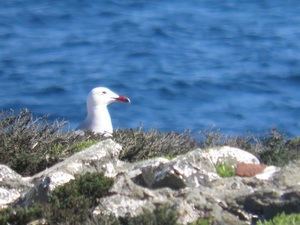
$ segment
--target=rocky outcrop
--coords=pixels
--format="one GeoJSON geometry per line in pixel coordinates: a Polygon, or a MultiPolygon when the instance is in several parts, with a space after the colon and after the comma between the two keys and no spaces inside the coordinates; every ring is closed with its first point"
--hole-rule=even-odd
{"type": "Polygon", "coordinates": [[[5,165],[0,165],[0,208],[4,208],[9,204],[17,200],[21,197],[21,193],[23,193],[30,190],[30,189],[33,185],[28,182],[26,178],[22,178],[22,176],[18,174],[14,171],[5,165]]]}
{"type": "Polygon", "coordinates": [[[49,192],[79,175],[88,172],[102,172],[109,177],[113,177],[115,181],[108,196],[101,198],[98,206],[93,210],[94,215],[113,215],[117,217],[134,216],[141,214],[146,210],[153,210],[159,205],[168,204],[176,208],[179,214],[179,223],[186,224],[193,221],[200,217],[212,217],[217,224],[250,224],[254,221],[261,218],[269,218],[280,212],[300,212],[300,179],[299,175],[300,161],[295,162],[283,168],[271,167],[262,168],[257,158],[249,153],[239,149],[229,147],[215,148],[207,150],[197,149],[172,159],[158,158],[132,163],[117,160],[122,147],[111,140],[106,140],[74,155],[46,170],[29,178],[23,178],[5,166],[0,167],[0,204],[4,206],[10,203],[25,205],[29,205],[33,202],[46,200],[49,192]],[[218,162],[229,162],[237,167],[240,163],[257,165],[260,170],[249,177],[242,177],[236,176],[222,179],[217,173],[215,167],[218,162]],[[5,192],[1,192],[1,188],[6,188],[5,192]]]}

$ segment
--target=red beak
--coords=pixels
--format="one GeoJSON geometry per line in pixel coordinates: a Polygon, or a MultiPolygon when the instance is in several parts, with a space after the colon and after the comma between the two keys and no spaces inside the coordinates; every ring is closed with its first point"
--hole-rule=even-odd
{"type": "Polygon", "coordinates": [[[120,102],[126,103],[130,103],[130,99],[128,97],[124,96],[120,96],[117,98],[114,99],[120,102]]]}

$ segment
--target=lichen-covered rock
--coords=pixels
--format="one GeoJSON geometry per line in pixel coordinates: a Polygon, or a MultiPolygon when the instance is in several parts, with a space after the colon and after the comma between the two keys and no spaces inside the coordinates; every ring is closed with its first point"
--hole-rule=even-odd
{"type": "Polygon", "coordinates": [[[5,208],[8,204],[12,203],[18,199],[24,191],[29,190],[32,185],[25,179],[20,175],[7,166],[5,165],[0,165],[0,208],[5,208]]]}
{"type": "Polygon", "coordinates": [[[15,200],[21,197],[18,201],[17,204],[24,206],[28,206],[35,202],[43,202],[47,197],[49,193],[57,187],[66,183],[75,178],[76,175],[80,175],[89,172],[103,172],[106,176],[111,177],[115,176],[118,173],[116,167],[120,167],[127,163],[125,163],[118,160],[117,157],[122,149],[120,145],[114,142],[110,139],[107,139],[71,156],[65,160],[35,175],[27,180],[31,182],[32,187],[21,195],[16,196],[14,200],[15,200]]]}
{"type": "Polygon", "coordinates": [[[224,146],[222,147],[218,147],[212,148],[207,150],[206,154],[208,158],[212,161],[213,164],[217,164],[219,162],[229,161],[233,163],[238,163],[236,162],[245,163],[253,163],[258,164],[260,163],[258,158],[252,154],[248,152],[238,148],[228,146],[224,146]]]}
{"type": "Polygon", "coordinates": [[[184,155],[179,156],[171,160],[165,161],[158,161],[149,165],[146,161],[145,165],[139,163],[140,167],[135,166],[136,170],[140,170],[139,171],[133,180],[139,184],[152,189],[167,187],[176,190],[187,187],[197,187],[201,185],[209,186],[211,181],[220,178],[216,173],[215,167],[210,160],[208,160],[206,156],[201,149],[196,149],[184,155]]]}
{"type": "Polygon", "coordinates": [[[39,178],[46,177],[50,177],[50,190],[54,189],[58,186],[68,182],[69,181],[75,177],[73,176],[89,172],[103,172],[107,176],[112,177],[116,175],[117,173],[115,166],[123,163],[117,160],[119,154],[121,150],[121,146],[110,139],[106,140],[98,143],[82,151],[75,154],[63,161],[33,176],[32,180],[39,178]]]}

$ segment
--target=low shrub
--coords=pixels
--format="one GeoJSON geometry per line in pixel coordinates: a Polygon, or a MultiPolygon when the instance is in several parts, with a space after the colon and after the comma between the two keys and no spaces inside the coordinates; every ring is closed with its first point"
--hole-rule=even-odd
{"type": "Polygon", "coordinates": [[[42,217],[43,211],[41,206],[37,204],[31,207],[16,207],[14,208],[10,207],[6,209],[0,211],[0,224],[5,225],[22,225],[42,217]]]}
{"type": "Polygon", "coordinates": [[[265,135],[258,137],[252,135],[244,136],[237,136],[223,135],[220,131],[216,130],[212,130],[206,131],[200,133],[200,144],[199,144],[201,148],[207,148],[226,145],[243,149],[255,155],[259,158],[261,162],[268,165],[283,166],[287,164],[293,160],[300,159],[300,138],[289,138],[281,132],[273,128],[270,132],[265,135]]]}
{"type": "Polygon", "coordinates": [[[114,140],[119,143],[123,146],[123,150],[119,158],[122,160],[130,161],[131,162],[135,161],[142,160],[154,157],[165,156],[171,158],[177,155],[182,154],[194,149],[198,146],[197,142],[194,140],[188,132],[182,133],[169,132],[165,133],[156,130],[144,131],[141,129],[128,129],[126,130],[116,130],[113,135],[114,140]]]}
{"type": "Polygon", "coordinates": [[[96,205],[98,199],[108,194],[108,190],[112,185],[114,181],[110,178],[104,177],[103,174],[91,173],[86,173],[85,175],[77,177],[75,180],[72,180],[68,183],[54,190],[51,194],[47,211],[46,216],[47,221],[51,224],[56,224],[68,221],[71,225],[79,222],[83,223],[91,214],[90,210],[96,205]]]}
{"type": "Polygon", "coordinates": [[[0,112],[0,163],[5,164],[24,176],[29,176],[41,171],[83,148],[99,140],[104,137],[87,132],[84,136],[74,132],[67,132],[64,130],[66,122],[62,121],[48,122],[47,117],[40,117],[34,118],[31,112],[25,109],[16,114],[14,111],[4,111],[0,112]]]}
{"type": "MultiPolygon", "coordinates": [[[[92,145],[99,141],[105,139],[105,137],[88,132],[81,136],[76,132],[69,132],[65,130],[65,121],[48,122],[47,117],[33,117],[31,113],[27,110],[23,110],[18,114],[12,111],[4,111],[0,112],[0,163],[5,164],[24,176],[30,176],[47,168],[64,159],[72,154],[92,145]]],[[[230,136],[221,134],[219,131],[207,131],[201,132],[200,137],[195,139],[189,132],[180,133],[170,132],[162,132],[155,130],[145,131],[141,129],[128,129],[124,130],[116,130],[113,134],[113,139],[124,147],[119,159],[131,162],[160,156],[170,158],[183,154],[198,147],[205,148],[228,145],[246,150],[252,153],[261,159],[262,163],[283,166],[292,160],[300,158],[300,138],[289,139],[284,135],[276,130],[273,130],[268,134],[261,137],[247,136],[230,136]]]]}
{"type": "Polygon", "coordinates": [[[120,221],[122,225],[142,225],[140,224],[147,225],[179,225],[178,221],[177,223],[178,215],[176,209],[166,204],[167,205],[163,205],[159,206],[154,210],[152,212],[147,210],[142,214],[135,217],[129,218],[120,218],[120,221]]]}
{"type": "Polygon", "coordinates": [[[31,207],[25,208],[20,207],[8,208],[0,212],[0,224],[5,224],[22,225],[33,220],[45,218],[48,225],[63,224],[82,224],[88,220],[91,216],[92,210],[96,205],[99,198],[108,195],[108,190],[113,184],[113,180],[104,176],[103,174],[95,173],[86,173],[86,174],[79,176],[74,180],[72,180],[68,183],[55,189],[51,194],[49,198],[49,202],[44,204],[35,204],[31,207]]]}

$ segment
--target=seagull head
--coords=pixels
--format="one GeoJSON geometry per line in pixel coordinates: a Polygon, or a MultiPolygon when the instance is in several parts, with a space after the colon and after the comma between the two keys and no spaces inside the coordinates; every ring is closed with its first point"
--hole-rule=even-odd
{"type": "Polygon", "coordinates": [[[91,90],[88,96],[88,100],[87,98],[88,104],[90,106],[96,107],[99,106],[106,106],[114,102],[117,102],[130,103],[130,99],[128,97],[119,95],[115,93],[109,89],[105,87],[96,87],[91,90]]]}

